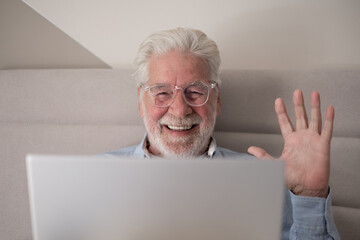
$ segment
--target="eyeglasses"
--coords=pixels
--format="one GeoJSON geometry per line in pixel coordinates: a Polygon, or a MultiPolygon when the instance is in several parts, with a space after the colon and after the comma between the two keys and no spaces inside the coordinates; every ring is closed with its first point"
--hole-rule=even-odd
{"type": "Polygon", "coordinates": [[[158,84],[150,86],[144,86],[144,90],[149,92],[150,97],[155,106],[160,107],[167,107],[171,105],[176,95],[177,90],[181,90],[184,98],[187,104],[191,106],[201,106],[205,104],[208,100],[211,89],[215,88],[217,84],[215,83],[207,84],[203,82],[195,82],[191,83],[183,88],[176,86],[172,86],[165,84],[158,84]]]}

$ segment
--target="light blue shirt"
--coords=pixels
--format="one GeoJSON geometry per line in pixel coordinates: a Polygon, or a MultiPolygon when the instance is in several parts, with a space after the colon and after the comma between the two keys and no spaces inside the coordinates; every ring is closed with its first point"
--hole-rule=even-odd
{"type": "MultiPolygon", "coordinates": [[[[306,240],[313,239],[340,239],[340,237],[333,219],[331,203],[331,191],[325,200],[325,198],[296,196],[290,190],[286,190],[283,212],[282,233],[282,239],[302,239],[306,240]]],[[[251,160],[256,158],[248,154],[235,152],[228,149],[222,148],[216,145],[215,139],[212,139],[208,152],[203,157],[218,159],[225,158],[235,158],[242,160],[251,160]]],[[[105,155],[112,156],[130,156],[147,158],[151,157],[146,148],[146,137],[139,145],[121,149],[116,151],[105,153],[105,155]]]]}

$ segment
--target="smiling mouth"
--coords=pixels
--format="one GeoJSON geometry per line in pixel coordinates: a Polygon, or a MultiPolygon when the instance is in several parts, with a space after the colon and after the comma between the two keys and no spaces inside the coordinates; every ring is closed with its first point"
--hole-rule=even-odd
{"type": "Polygon", "coordinates": [[[180,126],[168,125],[164,125],[169,129],[175,131],[186,131],[190,130],[196,126],[197,125],[192,125],[180,126]]]}

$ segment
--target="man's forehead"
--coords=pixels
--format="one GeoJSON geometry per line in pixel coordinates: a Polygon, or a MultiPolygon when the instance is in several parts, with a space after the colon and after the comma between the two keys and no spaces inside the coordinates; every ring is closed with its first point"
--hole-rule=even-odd
{"type": "Polygon", "coordinates": [[[149,60],[148,68],[149,72],[149,83],[153,83],[164,82],[168,83],[176,81],[187,83],[187,82],[200,81],[208,81],[208,68],[206,63],[199,57],[192,54],[175,52],[174,51],[163,55],[156,55],[152,56],[149,60]]]}

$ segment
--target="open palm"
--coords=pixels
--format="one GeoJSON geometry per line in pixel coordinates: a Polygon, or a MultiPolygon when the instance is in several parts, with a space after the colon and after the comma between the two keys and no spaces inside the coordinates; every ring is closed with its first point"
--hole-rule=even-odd
{"type": "MultiPolygon", "coordinates": [[[[309,122],[308,120],[304,104],[303,96],[301,90],[296,90],[293,96],[294,108],[296,120],[296,131],[292,125],[283,102],[280,98],[275,100],[275,107],[281,132],[284,139],[284,148],[280,159],[285,162],[286,169],[285,178],[288,188],[297,195],[322,197],[326,197],[328,192],[328,187],[330,168],[330,142],[332,137],[332,133],[334,117],[334,108],[331,106],[326,109],[324,126],[322,129],[322,123],[320,107],[320,97],[318,92],[313,92],[311,96],[311,116],[309,122]]],[[[264,150],[257,147],[250,147],[248,152],[259,158],[265,158],[274,159],[264,150]]]]}

